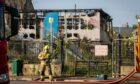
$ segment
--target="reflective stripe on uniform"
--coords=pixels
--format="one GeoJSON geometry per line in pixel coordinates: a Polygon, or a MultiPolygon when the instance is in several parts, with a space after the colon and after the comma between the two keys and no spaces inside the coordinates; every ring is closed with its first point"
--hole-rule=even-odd
{"type": "Polygon", "coordinates": [[[41,61],[41,59],[45,59],[49,58],[49,53],[45,53],[41,52],[38,57],[41,61]]]}
{"type": "Polygon", "coordinates": [[[41,61],[41,65],[46,65],[46,61],[41,61]]]}

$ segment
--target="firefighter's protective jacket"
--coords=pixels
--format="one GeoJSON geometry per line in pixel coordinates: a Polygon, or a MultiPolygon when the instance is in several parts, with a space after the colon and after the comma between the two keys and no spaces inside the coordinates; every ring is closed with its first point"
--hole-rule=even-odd
{"type": "Polygon", "coordinates": [[[50,54],[48,53],[46,53],[42,51],[43,52],[40,52],[39,56],[38,54],[38,59],[42,60],[41,61],[41,65],[46,65],[47,62],[50,58],[50,54]]]}

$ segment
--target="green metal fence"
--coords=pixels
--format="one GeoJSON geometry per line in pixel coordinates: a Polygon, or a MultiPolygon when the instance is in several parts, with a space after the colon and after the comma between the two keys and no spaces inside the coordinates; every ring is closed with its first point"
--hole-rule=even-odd
{"type": "Polygon", "coordinates": [[[10,59],[11,62],[13,59],[20,59],[24,60],[24,63],[38,63],[38,58],[37,57],[39,53],[42,49],[45,44],[46,44],[46,42],[32,41],[10,41],[8,44],[9,50],[8,55],[10,59]]]}
{"type": "MultiPolygon", "coordinates": [[[[127,40],[122,40],[119,42],[120,40],[113,40],[115,41],[109,44],[105,44],[103,45],[108,45],[108,56],[100,56],[102,57],[95,56],[95,45],[102,45],[102,43],[93,42],[77,41],[68,41],[68,42],[61,45],[60,41],[58,42],[56,50],[57,52],[55,59],[59,59],[58,60],[59,63],[63,63],[63,68],[61,65],[62,73],[63,75],[68,76],[94,76],[94,77],[99,74],[107,74],[108,76],[112,76],[113,73],[120,74],[120,67],[123,66],[133,66],[134,64],[134,54],[133,45],[134,45],[133,41],[127,40]]],[[[9,50],[8,55],[10,59],[11,63],[12,61],[12,60],[16,58],[18,59],[22,59],[24,63],[39,63],[39,61],[37,57],[39,53],[42,49],[46,42],[40,41],[10,41],[8,44],[9,50]]]]}

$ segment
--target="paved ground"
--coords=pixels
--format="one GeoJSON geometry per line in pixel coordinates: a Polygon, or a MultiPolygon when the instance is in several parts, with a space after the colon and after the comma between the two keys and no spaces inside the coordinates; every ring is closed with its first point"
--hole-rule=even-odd
{"type": "MultiPolygon", "coordinates": [[[[83,83],[76,83],[78,82],[73,83],[75,82],[71,83],[70,82],[68,83],[69,82],[66,83],[62,82],[64,83],[60,82],[51,82],[45,83],[47,82],[42,82],[38,83],[40,82],[35,82],[23,81],[17,80],[19,81],[11,81],[10,84],[96,84],[94,83],[85,83],[87,82],[83,83]]],[[[140,84],[140,81],[125,81],[127,82],[123,83],[124,84],[140,84]]],[[[103,82],[102,84],[104,84],[103,82]]]]}
{"type": "Polygon", "coordinates": [[[10,84],[32,84],[34,83],[29,83],[26,81],[10,81],[10,84]]]}
{"type": "MultiPolygon", "coordinates": [[[[76,77],[67,79],[65,78],[54,78],[56,79],[52,82],[47,79],[44,81],[38,81],[40,80],[36,81],[32,81],[38,78],[36,77],[25,77],[19,76],[17,77],[11,77],[11,81],[10,84],[46,84],[44,83],[51,84],[105,84],[105,82],[100,81],[102,82],[98,82],[101,80],[96,80],[95,78],[87,78],[89,79],[83,78],[85,79],[81,78],[82,79],[78,78],[74,78],[76,77]],[[95,82],[97,81],[98,83],[95,82]]],[[[127,81],[124,83],[122,84],[140,84],[140,78],[136,80],[135,79],[127,81]]],[[[105,81],[109,81],[111,80],[107,80],[105,81]]]]}

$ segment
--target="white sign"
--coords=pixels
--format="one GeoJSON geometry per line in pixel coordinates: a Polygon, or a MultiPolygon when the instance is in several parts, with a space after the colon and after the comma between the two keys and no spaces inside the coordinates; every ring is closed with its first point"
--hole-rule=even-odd
{"type": "Polygon", "coordinates": [[[107,56],[108,54],[108,45],[95,45],[95,56],[107,56]]]}

